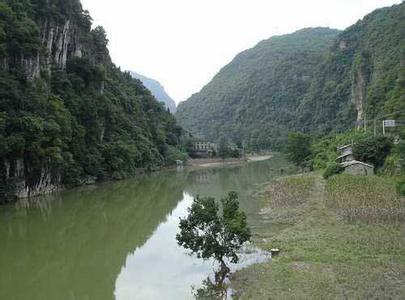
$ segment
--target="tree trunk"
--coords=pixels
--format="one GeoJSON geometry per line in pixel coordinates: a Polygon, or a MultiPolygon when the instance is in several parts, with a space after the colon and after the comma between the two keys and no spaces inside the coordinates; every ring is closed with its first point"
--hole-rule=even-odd
{"type": "Polygon", "coordinates": [[[216,284],[222,284],[225,279],[230,272],[230,268],[226,265],[224,261],[221,258],[220,263],[220,269],[215,274],[215,278],[216,284]]]}

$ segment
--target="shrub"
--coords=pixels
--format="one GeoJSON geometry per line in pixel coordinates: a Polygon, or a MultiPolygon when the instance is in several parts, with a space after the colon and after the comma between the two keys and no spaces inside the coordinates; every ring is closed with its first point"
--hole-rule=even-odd
{"type": "Polygon", "coordinates": [[[288,159],[298,165],[302,165],[305,162],[311,160],[312,156],[311,143],[311,136],[305,134],[299,133],[289,133],[287,144],[285,150],[287,154],[288,159]]]}
{"type": "Polygon", "coordinates": [[[354,155],[358,160],[373,164],[377,168],[384,166],[385,159],[390,153],[393,145],[392,140],[389,138],[381,136],[373,137],[375,136],[369,136],[362,139],[358,140],[355,144],[353,151],[354,155]]]}
{"type": "Polygon", "coordinates": [[[168,148],[166,154],[166,164],[169,165],[175,165],[177,160],[186,161],[188,157],[187,153],[183,152],[177,148],[173,146],[168,146],[168,148]]]}
{"type": "Polygon", "coordinates": [[[342,173],[344,169],[340,164],[336,163],[332,163],[328,165],[328,166],[324,172],[323,176],[326,180],[327,179],[332,176],[335,175],[342,173]]]}

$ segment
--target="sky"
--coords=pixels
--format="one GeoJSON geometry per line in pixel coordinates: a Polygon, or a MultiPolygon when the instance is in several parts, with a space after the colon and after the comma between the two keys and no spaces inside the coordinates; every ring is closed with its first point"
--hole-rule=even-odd
{"type": "Polygon", "coordinates": [[[274,35],[287,34],[302,28],[324,26],[343,30],[375,9],[403,2],[400,0],[113,0],[82,0],[84,9],[89,10],[94,22],[94,26],[101,25],[106,29],[110,43],[109,48],[113,61],[124,70],[131,70],[152,78],[158,80],[177,103],[185,100],[193,94],[200,91],[203,86],[209,82],[216,73],[239,53],[274,35]]]}

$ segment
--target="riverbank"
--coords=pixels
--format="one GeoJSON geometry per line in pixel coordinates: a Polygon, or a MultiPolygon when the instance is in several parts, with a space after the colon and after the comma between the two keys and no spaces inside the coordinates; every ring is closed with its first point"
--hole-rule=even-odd
{"type": "Polygon", "coordinates": [[[257,217],[260,225],[252,229],[254,243],[266,250],[277,248],[281,249],[281,254],[268,263],[255,265],[234,273],[231,278],[232,287],[236,292],[235,298],[248,299],[370,299],[401,299],[405,293],[405,228],[404,199],[397,198],[393,183],[379,177],[362,177],[338,176],[326,181],[316,174],[285,177],[277,180],[263,188],[260,194],[263,208],[257,217]]]}
{"type": "Polygon", "coordinates": [[[187,165],[191,167],[199,167],[203,168],[218,167],[233,165],[239,165],[248,162],[256,162],[268,160],[272,158],[274,156],[270,155],[264,155],[260,156],[249,156],[245,158],[237,158],[222,159],[218,158],[198,159],[191,159],[187,161],[187,165]]]}

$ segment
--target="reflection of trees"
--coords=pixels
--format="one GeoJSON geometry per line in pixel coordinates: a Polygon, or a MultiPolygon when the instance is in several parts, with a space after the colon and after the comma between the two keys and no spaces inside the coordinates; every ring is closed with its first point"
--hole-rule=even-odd
{"type": "Polygon", "coordinates": [[[197,289],[193,289],[193,294],[196,300],[223,300],[227,299],[227,289],[226,284],[219,284],[213,283],[209,277],[207,279],[203,281],[202,286],[201,288],[197,289]]]}
{"type": "Polygon", "coordinates": [[[20,204],[7,219],[0,219],[0,236],[2,240],[0,255],[0,299],[6,299],[51,299],[112,299],[116,279],[126,259],[128,253],[143,245],[156,228],[175,207],[178,201],[182,199],[184,181],[181,175],[178,179],[171,176],[159,176],[138,181],[129,181],[103,184],[96,187],[89,187],[65,192],[60,195],[48,196],[41,201],[20,204]]]}

